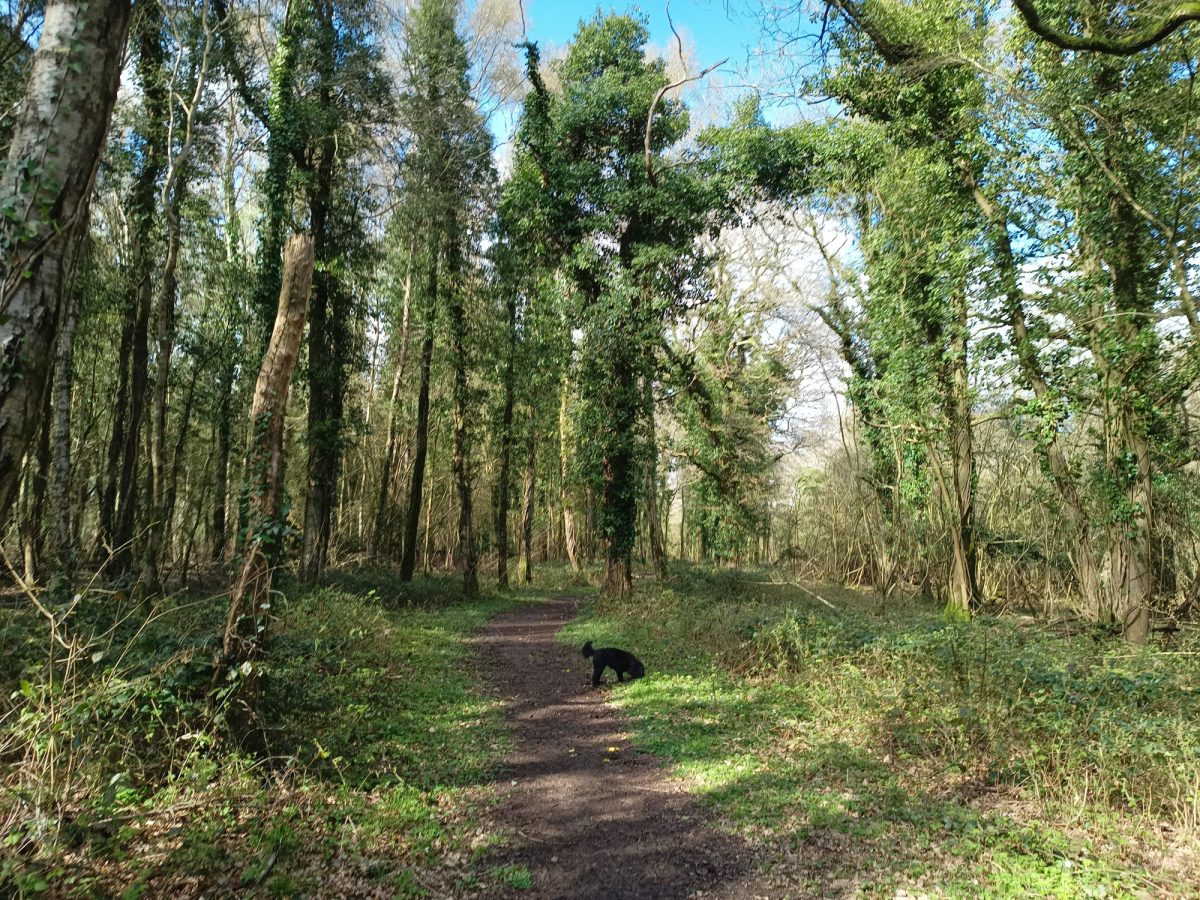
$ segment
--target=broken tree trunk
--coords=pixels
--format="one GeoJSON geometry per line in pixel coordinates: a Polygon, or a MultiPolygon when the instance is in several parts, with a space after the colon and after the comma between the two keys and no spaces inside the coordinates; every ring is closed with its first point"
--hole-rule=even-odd
{"type": "Polygon", "coordinates": [[[303,335],[313,271],[314,247],[311,236],[294,234],[284,248],[283,275],[277,317],[256,384],[251,417],[253,428],[247,471],[248,520],[240,571],[233,585],[221,654],[214,673],[214,690],[233,682],[227,702],[227,721],[230,732],[241,745],[258,752],[265,749],[259,711],[260,668],[257,662],[266,642],[273,565],[283,529],[280,517],[282,482],[284,420],[289,390],[303,335]]]}

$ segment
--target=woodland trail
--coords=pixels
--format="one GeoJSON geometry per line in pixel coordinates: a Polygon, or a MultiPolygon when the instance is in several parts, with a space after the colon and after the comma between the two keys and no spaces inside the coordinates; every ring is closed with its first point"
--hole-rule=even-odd
{"type": "MultiPolygon", "coordinates": [[[[743,842],[710,826],[706,812],[650,757],[632,747],[622,714],[605,701],[609,688],[590,689],[590,664],[577,651],[559,644],[554,636],[574,615],[580,600],[562,595],[537,605],[528,605],[496,617],[476,638],[482,673],[489,688],[506,702],[516,747],[498,779],[499,801],[494,812],[497,826],[514,834],[514,845],[505,851],[508,861],[526,865],[534,878],[534,888],[513,893],[521,897],[667,900],[698,896],[736,900],[784,896],[770,888],[756,871],[753,851],[743,842]]],[[[649,677],[654,677],[654,660],[645,660],[649,677]]]]}

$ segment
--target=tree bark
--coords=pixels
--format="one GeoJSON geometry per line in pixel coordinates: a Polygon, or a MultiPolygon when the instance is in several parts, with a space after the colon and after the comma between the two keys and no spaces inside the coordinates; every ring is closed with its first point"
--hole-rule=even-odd
{"type": "Polygon", "coordinates": [[[347,323],[343,289],[333,268],[338,250],[330,219],[333,212],[335,165],[337,149],[333,95],[335,73],[333,3],[319,3],[314,7],[317,24],[323,35],[315,67],[317,72],[316,107],[330,123],[329,132],[320,135],[316,168],[312,174],[309,204],[316,263],[309,319],[308,358],[309,389],[307,490],[299,576],[305,581],[315,581],[328,565],[334,515],[342,466],[342,432],[346,385],[347,323]]]}
{"type": "Polygon", "coordinates": [[[434,340],[434,320],[438,283],[438,254],[434,251],[428,261],[427,314],[420,363],[417,421],[413,467],[410,489],[400,573],[401,581],[411,581],[415,567],[417,538],[422,501],[423,486],[428,445],[431,369],[434,340]]]}
{"type": "Polygon", "coordinates": [[[261,670],[259,659],[264,650],[268,634],[273,564],[278,553],[282,526],[280,518],[285,414],[292,375],[299,355],[312,280],[314,255],[312,237],[294,234],[284,249],[283,272],[277,317],[256,384],[251,411],[253,430],[247,472],[249,507],[242,568],[232,586],[221,652],[214,669],[213,690],[221,690],[228,680],[233,682],[225,710],[230,733],[243,747],[260,752],[266,749],[259,709],[261,670]]]}
{"type": "Polygon", "coordinates": [[[232,408],[233,388],[236,375],[236,368],[231,359],[221,373],[218,387],[217,440],[217,452],[214,479],[214,501],[212,521],[212,545],[211,558],[215,563],[223,560],[228,540],[227,531],[228,476],[231,453],[233,412],[232,408]]]}
{"type": "Polygon", "coordinates": [[[150,517],[143,556],[141,576],[147,595],[162,593],[160,567],[169,520],[166,485],[167,477],[166,448],[171,360],[175,334],[176,276],[181,239],[178,207],[182,185],[168,197],[164,210],[168,230],[166,258],[158,294],[157,310],[155,367],[150,430],[150,517]]]}
{"type": "Polygon", "coordinates": [[[132,567],[134,538],[137,526],[139,461],[143,450],[143,424],[149,392],[149,325],[153,302],[153,286],[151,275],[156,263],[154,250],[157,225],[156,209],[159,185],[167,163],[167,124],[170,102],[166,81],[166,57],[162,34],[162,8],[156,0],[139,9],[135,31],[138,84],[142,94],[144,120],[141,130],[142,156],[129,195],[130,238],[129,261],[124,269],[134,285],[128,313],[131,324],[129,403],[116,499],[117,504],[111,570],[116,575],[125,575],[132,567]]]}
{"type": "Polygon", "coordinates": [[[51,518],[50,541],[50,556],[52,563],[51,592],[55,597],[63,598],[70,594],[77,556],[71,514],[71,413],[73,374],[73,342],[78,316],[78,298],[73,295],[68,298],[62,327],[58,337],[52,393],[53,436],[52,462],[49,497],[51,518]]]}
{"type": "Polygon", "coordinates": [[[610,387],[608,427],[612,430],[605,441],[601,506],[602,528],[606,541],[604,592],[611,597],[623,597],[632,590],[632,551],[636,534],[636,477],[633,441],[639,401],[635,371],[630,359],[613,359],[612,380],[610,387]]]}
{"type": "Polygon", "coordinates": [[[412,255],[415,249],[410,243],[403,293],[401,332],[388,409],[385,453],[376,502],[376,513],[372,535],[371,550],[377,553],[384,543],[384,535],[390,519],[392,474],[396,459],[399,439],[398,416],[399,399],[406,367],[409,339],[409,327],[411,303],[412,271],[412,255]]]}
{"type": "Polygon", "coordinates": [[[950,590],[950,606],[953,614],[969,617],[980,603],[977,576],[977,551],[975,538],[973,432],[967,352],[968,316],[966,296],[960,294],[956,299],[955,319],[948,343],[949,357],[946,363],[950,370],[947,380],[946,411],[950,426],[951,462],[949,499],[953,516],[951,534],[953,555],[950,590]]]}
{"type": "Polygon", "coordinates": [[[573,572],[580,572],[579,553],[574,510],[571,498],[570,483],[571,457],[573,441],[569,403],[570,388],[568,379],[564,377],[560,390],[559,420],[560,478],[560,490],[563,519],[565,549],[573,572]]]}
{"type": "Polygon", "coordinates": [[[1098,333],[1093,339],[1102,374],[1106,412],[1106,460],[1110,479],[1124,494],[1124,512],[1110,527],[1110,586],[1114,616],[1128,642],[1144,645],[1150,636],[1150,609],[1154,587],[1152,554],[1153,490],[1150,434],[1145,408],[1153,403],[1143,394],[1148,354],[1141,329],[1152,327],[1138,284],[1142,269],[1136,216],[1123,196],[1114,189],[1109,195],[1109,222],[1114,232],[1105,249],[1116,315],[1098,324],[1096,329],[1113,329],[1117,341],[1098,333]]]}
{"type": "Polygon", "coordinates": [[[656,575],[661,579],[666,576],[666,556],[662,525],[659,514],[658,502],[657,449],[652,378],[646,377],[644,381],[644,394],[646,406],[648,445],[648,451],[646,465],[646,515],[648,539],[650,554],[656,575]]]}
{"type": "Polygon", "coordinates": [[[526,441],[526,456],[522,510],[521,536],[522,546],[521,580],[526,584],[532,583],[533,563],[533,528],[536,487],[536,436],[531,412],[531,420],[526,441]]]}
{"type": "Polygon", "coordinates": [[[95,552],[96,559],[103,559],[106,551],[114,547],[116,523],[116,504],[121,464],[121,456],[125,443],[125,431],[129,402],[130,359],[133,335],[133,317],[126,317],[122,325],[117,364],[118,368],[112,424],[106,457],[103,485],[100,492],[98,507],[98,531],[95,552]]]}
{"type": "Polygon", "coordinates": [[[169,550],[173,544],[174,534],[175,511],[178,495],[179,477],[182,471],[192,415],[195,405],[197,383],[200,372],[200,366],[193,366],[188,383],[179,417],[179,421],[163,503],[164,512],[163,516],[166,523],[163,539],[163,548],[169,550]]]}
{"type": "MultiPolygon", "coordinates": [[[[452,246],[447,254],[450,265],[449,293],[447,305],[450,323],[450,337],[454,371],[453,378],[454,430],[452,456],[452,466],[459,503],[458,550],[456,561],[462,566],[465,597],[474,597],[478,592],[477,558],[473,532],[469,434],[467,422],[469,411],[468,367],[469,363],[466,339],[466,321],[458,275],[461,267],[460,252],[458,246],[452,246]]],[[[455,226],[450,228],[453,235],[455,226]]]]}
{"type": "Polygon", "coordinates": [[[28,584],[37,584],[42,580],[45,548],[45,510],[51,464],[51,392],[47,390],[44,394],[43,406],[35,449],[31,459],[27,460],[27,485],[28,501],[26,506],[24,544],[25,577],[28,584]]]}
{"type": "Polygon", "coordinates": [[[125,427],[116,499],[116,516],[112,544],[113,558],[110,566],[114,574],[120,575],[128,572],[132,556],[132,545],[136,527],[138,462],[141,453],[142,427],[149,386],[148,371],[148,339],[150,298],[151,292],[148,273],[144,271],[133,301],[133,310],[128,415],[125,427]]]}
{"type": "Polygon", "coordinates": [[[0,222],[0,244],[5,250],[0,275],[0,524],[4,526],[19,483],[22,460],[36,427],[47,385],[54,338],[59,327],[66,286],[85,231],[92,186],[115,101],[131,10],[130,0],[49,0],[45,8],[41,36],[32,64],[28,86],[19,110],[0,187],[0,202],[8,212],[0,222]]]}
{"type": "Polygon", "coordinates": [[[517,330],[517,300],[515,292],[510,288],[506,301],[507,324],[509,340],[508,355],[505,372],[505,395],[500,434],[500,463],[496,489],[495,520],[497,563],[497,584],[502,589],[509,588],[508,567],[509,541],[508,528],[510,497],[512,441],[512,431],[515,397],[515,372],[516,356],[519,337],[517,330]]]}

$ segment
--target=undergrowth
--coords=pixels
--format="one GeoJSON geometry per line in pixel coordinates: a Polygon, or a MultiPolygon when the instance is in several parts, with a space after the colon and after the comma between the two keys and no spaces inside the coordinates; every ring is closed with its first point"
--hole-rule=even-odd
{"type": "Polygon", "coordinates": [[[465,636],[517,599],[490,597],[464,604],[457,580],[429,579],[398,588],[386,572],[335,573],[329,586],[312,590],[284,583],[272,636],[263,695],[271,758],[253,761],[224,742],[206,706],[213,654],[225,607],[224,597],[166,602],[148,618],[107,596],[92,597],[61,614],[55,658],[48,667],[46,620],[30,612],[0,611],[0,639],[17,651],[4,658],[4,716],[0,724],[0,753],[6,766],[0,809],[5,834],[0,863],[0,893],[21,896],[301,896],[326,891],[333,895],[442,896],[455,890],[456,881],[486,885],[511,880],[511,873],[492,873],[472,851],[496,838],[478,831],[472,811],[485,801],[480,788],[507,745],[497,705],[472,689],[465,636]]]}
{"type": "Polygon", "coordinates": [[[682,570],[669,586],[641,584],[627,601],[597,600],[561,637],[572,644],[590,639],[633,649],[647,665],[648,678],[613,692],[632,717],[640,746],[671,759],[678,773],[747,835],[782,848],[795,847],[818,892],[852,888],[887,897],[900,888],[958,896],[1131,896],[1143,891],[1193,896],[1199,871],[1197,831],[1200,790],[1200,684],[1195,643],[1138,651],[1098,633],[1061,634],[1033,625],[982,616],[970,623],[948,623],[935,608],[912,601],[879,602],[849,590],[774,584],[768,574],[682,570]]]}

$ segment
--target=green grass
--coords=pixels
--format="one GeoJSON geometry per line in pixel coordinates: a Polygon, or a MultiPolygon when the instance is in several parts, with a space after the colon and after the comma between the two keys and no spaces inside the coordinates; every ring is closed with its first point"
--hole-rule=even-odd
{"type": "MultiPolygon", "coordinates": [[[[285,581],[270,644],[263,699],[271,760],[254,762],[220,742],[202,710],[207,663],[223,608],[223,597],[165,612],[110,669],[102,662],[79,677],[78,694],[59,733],[90,735],[73,753],[73,796],[56,798],[74,822],[54,841],[28,813],[0,858],[0,889],[32,895],[48,888],[66,896],[168,896],[201,888],[205,893],[289,897],[325,890],[351,897],[383,888],[397,897],[444,896],[456,882],[500,880],[518,888],[529,873],[491,871],[480,849],[502,841],[478,825],[490,772],[510,747],[500,706],[472,682],[467,637],[496,613],[534,595],[488,596],[464,603],[456,579],[426,579],[399,587],[386,572],[336,574],[331,585],[311,591],[285,581]]],[[[22,812],[16,791],[0,798],[6,821],[22,812]]],[[[27,714],[38,713],[39,688],[31,685],[27,714]]]]}
{"type": "Polygon", "coordinates": [[[514,864],[508,864],[496,868],[493,873],[496,879],[502,884],[515,888],[525,890],[532,888],[534,884],[533,876],[526,867],[514,864]]]}
{"type": "Polygon", "coordinates": [[[595,602],[561,636],[572,645],[589,639],[633,648],[647,665],[650,677],[611,693],[633,718],[637,744],[670,760],[677,774],[746,836],[779,847],[798,846],[819,891],[843,881],[870,895],[890,896],[899,888],[948,896],[1131,896],[1148,889],[1183,895],[1195,893],[1196,805],[1200,779],[1200,694],[1194,655],[1132,650],[1096,633],[1065,638],[1009,621],[984,618],[965,624],[948,624],[935,609],[910,602],[885,605],[837,587],[817,589],[836,611],[799,589],[767,583],[762,574],[689,572],[666,588],[643,586],[626,603],[595,602]]]}

